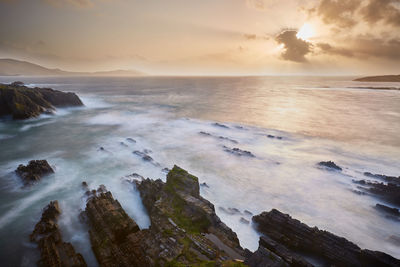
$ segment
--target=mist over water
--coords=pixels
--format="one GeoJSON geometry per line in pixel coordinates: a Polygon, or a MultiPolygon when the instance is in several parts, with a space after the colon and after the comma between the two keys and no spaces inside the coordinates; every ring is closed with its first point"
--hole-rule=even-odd
{"type": "MultiPolygon", "coordinates": [[[[86,205],[81,182],[86,181],[92,189],[104,184],[141,228],[149,227],[150,221],[141,203],[139,194],[130,182],[132,173],[136,173],[144,177],[166,179],[165,167],[172,168],[175,163],[198,177],[201,183],[205,182],[209,187],[201,187],[201,195],[213,203],[220,218],[237,233],[242,246],[254,251],[258,246],[258,235],[251,226],[240,222],[241,217],[251,221],[251,216],[244,214],[244,209],[256,214],[276,208],[312,226],[317,226],[349,239],[361,247],[385,252],[400,258],[400,247],[391,241],[391,236],[400,236],[399,222],[384,217],[374,207],[379,200],[371,196],[354,194],[352,179],[365,179],[363,171],[400,176],[400,91],[352,89],[346,87],[367,86],[362,83],[351,82],[349,78],[298,77],[196,78],[151,77],[141,78],[70,78],[18,78],[27,83],[40,87],[47,86],[59,90],[76,92],[85,104],[82,108],[59,109],[55,116],[45,116],[25,121],[0,121],[0,262],[16,265],[33,266],[38,258],[36,247],[29,242],[29,235],[40,218],[42,208],[52,200],[58,199],[63,212],[59,222],[65,241],[70,241],[90,265],[97,264],[91,251],[86,227],[79,222],[78,215],[86,205]],[[13,172],[20,163],[26,164],[30,159],[47,159],[56,172],[32,187],[24,188],[13,172]],[[332,160],[344,169],[342,173],[328,171],[316,166],[317,162],[332,160]],[[225,151],[226,147],[250,151],[255,157],[238,156],[225,151]],[[155,161],[149,162],[143,161],[134,151],[146,151],[155,161]],[[220,208],[238,208],[243,214],[229,214],[220,208]],[[282,139],[269,138],[269,134],[282,139]],[[215,121],[227,127],[217,126],[215,121]]],[[[0,82],[11,82],[13,78],[3,77],[0,82]]]]}

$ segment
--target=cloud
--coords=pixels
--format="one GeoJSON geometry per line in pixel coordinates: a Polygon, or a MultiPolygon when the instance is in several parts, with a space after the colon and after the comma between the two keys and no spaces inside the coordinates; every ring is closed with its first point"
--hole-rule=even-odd
{"type": "Polygon", "coordinates": [[[342,40],[345,46],[333,46],[329,44],[325,43],[320,43],[316,45],[320,53],[332,55],[340,55],[346,57],[355,57],[361,59],[365,59],[371,57],[382,58],[386,58],[392,60],[400,60],[400,39],[395,39],[385,40],[381,38],[373,38],[369,36],[360,36],[357,38],[342,40]]]}
{"type": "Polygon", "coordinates": [[[394,26],[400,26],[400,11],[399,7],[400,1],[396,0],[370,0],[367,5],[360,10],[360,12],[366,22],[367,21],[370,25],[381,21],[387,24],[390,24],[394,26]],[[397,3],[397,7],[395,6],[397,3]]]}
{"type": "Polygon", "coordinates": [[[309,9],[309,14],[311,15],[315,14],[319,16],[325,24],[335,25],[341,28],[351,28],[361,22],[365,22],[374,27],[377,22],[381,22],[384,24],[399,27],[400,25],[400,0],[370,0],[366,1],[356,0],[321,0],[318,5],[313,8],[309,9]]]}
{"type": "Polygon", "coordinates": [[[297,30],[285,30],[274,39],[280,44],[284,44],[284,50],[281,55],[282,59],[297,62],[305,62],[308,60],[304,57],[309,53],[310,53],[312,49],[312,45],[308,42],[301,39],[297,38],[297,30]]]}
{"type": "Polygon", "coordinates": [[[322,0],[317,7],[315,7],[309,10],[311,14],[315,13],[321,17],[324,23],[329,24],[335,24],[340,27],[350,27],[354,26],[357,22],[356,18],[354,17],[355,11],[359,8],[360,4],[360,0],[322,0]]]}

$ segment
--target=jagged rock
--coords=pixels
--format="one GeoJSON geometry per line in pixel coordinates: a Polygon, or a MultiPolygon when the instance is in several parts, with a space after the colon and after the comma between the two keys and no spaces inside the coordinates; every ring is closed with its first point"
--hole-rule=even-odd
{"type": "Polygon", "coordinates": [[[228,260],[243,259],[244,252],[240,246],[236,234],[222,222],[215,213],[214,206],[208,201],[199,195],[199,187],[198,178],[190,174],[186,171],[176,166],[168,173],[166,184],[160,180],[153,180],[147,179],[140,182],[136,180],[136,186],[140,193],[143,203],[147,210],[151,220],[151,224],[149,232],[152,237],[145,240],[150,248],[146,251],[151,259],[157,258],[160,265],[176,263],[190,266],[201,263],[210,262],[217,266],[223,265],[228,260]]]}
{"type": "Polygon", "coordinates": [[[228,141],[235,144],[238,144],[239,142],[233,139],[227,137],[221,136],[216,136],[210,133],[202,131],[201,131],[198,133],[204,136],[207,136],[216,138],[220,140],[223,140],[228,141]]]}
{"type": "Polygon", "coordinates": [[[353,180],[354,183],[362,185],[358,188],[378,196],[383,199],[389,203],[396,205],[400,205],[400,185],[396,185],[395,183],[380,183],[362,180],[356,181],[358,180],[353,180]]]}
{"type": "Polygon", "coordinates": [[[377,203],[375,207],[379,210],[380,210],[391,215],[392,216],[396,216],[396,217],[400,216],[400,212],[398,208],[392,208],[382,204],[377,203]]]}
{"type": "Polygon", "coordinates": [[[400,185],[400,175],[399,177],[383,175],[381,174],[373,174],[369,172],[364,172],[364,176],[365,176],[382,180],[388,182],[397,183],[395,184],[400,185]]]}
{"type": "Polygon", "coordinates": [[[137,141],[132,138],[126,138],[126,140],[132,143],[137,143],[135,142],[137,141]]]}
{"type": "Polygon", "coordinates": [[[61,212],[57,201],[52,201],[44,210],[40,221],[37,223],[33,232],[30,236],[30,240],[37,243],[41,253],[40,259],[38,262],[38,266],[55,267],[65,266],[66,267],[80,267],[87,266],[81,254],[75,252],[73,246],[69,243],[63,242],[62,237],[57,224],[57,219],[61,212]]]}
{"type": "Polygon", "coordinates": [[[31,160],[27,166],[20,164],[16,170],[17,175],[21,177],[26,185],[31,184],[38,181],[44,176],[49,174],[54,173],[54,171],[51,167],[46,160],[31,160]]]}
{"type": "Polygon", "coordinates": [[[42,112],[52,112],[55,107],[76,106],[82,106],[83,104],[77,95],[73,93],[67,93],[47,88],[29,88],[25,86],[20,81],[9,85],[0,84],[0,116],[12,116],[13,119],[26,119],[39,116],[42,112]]]}
{"type": "Polygon", "coordinates": [[[149,153],[149,150],[146,150],[142,152],[140,151],[135,151],[132,153],[142,158],[142,160],[147,161],[145,162],[149,162],[156,166],[159,166],[160,164],[156,162],[155,162],[153,158],[146,153],[149,153]]]}
{"type": "MultiPolygon", "coordinates": [[[[274,209],[269,212],[264,212],[259,215],[252,217],[257,229],[267,237],[261,242],[288,263],[291,265],[295,255],[296,262],[308,262],[296,253],[301,252],[322,259],[330,265],[341,266],[399,266],[400,261],[384,253],[360,249],[358,246],[342,237],[337,236],[327,231],[320,230],[316,227],[312,228],[295,219],[291,218],[288,214],[284,214],[274,209]]],[[[301,263],[300,266],[306,266],[301,263]]]]}
{"type": "Polygon", "coordinates": [[[327,167],[327,168],[339,171],[342,171],[342,168],[337,165],[332,161],[322,162],[324,161],[318,163],[319,166],[327,167]]]}
{"type": "Polygon", "coordinates": [[[250,222],[246,219],[242,217],[241,216],[240,221],[241,223],[245,224],[249,224],[250,222]]]}
{"type": "Polygon", "coordinates": [[[230,148],[226,146],[223,146],[224,150],[225,151],[231,153],[235,155],[240,156],[254,157],[256,156],[249,151],[243,150],[242,150],[238,148],[230,148]]]}
{"type": "Polygon", "coordinates": [[[222,128],[229,129],[229,127],[223,124],[219,123],[214,123],[211,125],[222,128]]]}
{"type": "Polygon", "coordinates": [[[89,233],[93,251],[101,267],[102,266],[148,266],[148,261],[144,250],[142,249],[141,244],[146,235],[145,231],[142,232],[137,225],[125,212],[118,201],[113,198],[111,192],[105,190],[104,185],[100,190],[94,191],[94,195],[88,199],[86,206],[85,213],[87,217],[90,228],[89,233]]]}
{"type": "Polygon", "coordinates": [[[206,188],[210,188],[210,187],[206,182],[204,182],[199,185],[206,188]]]}
{"type": "Polygon", "coordinates": [[[254,215],[253,214],[253,213],[247,210],[244,210],[244,214],[250,216],[254,215]]]}

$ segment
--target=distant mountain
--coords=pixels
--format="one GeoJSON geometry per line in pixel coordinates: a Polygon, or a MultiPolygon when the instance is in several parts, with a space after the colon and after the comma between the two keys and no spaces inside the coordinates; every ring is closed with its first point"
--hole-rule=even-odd
{"type": "Polygon", "coordinates": [[[384,75],[382,76],[370,76],[356,79],[353,81],[368,82],[400,82],[400,75],[384,75]]]}
{"type": "Polygon", "coordinates": [[[114,70],[110,71],[88,72],[74,72],[66,71],[58,69],[52,69],[41,66],[33,63],[11,59],[0,59],[0,76],[135,76],[146,75],[143,73],[138,71],[130,70],[114,70]]]}

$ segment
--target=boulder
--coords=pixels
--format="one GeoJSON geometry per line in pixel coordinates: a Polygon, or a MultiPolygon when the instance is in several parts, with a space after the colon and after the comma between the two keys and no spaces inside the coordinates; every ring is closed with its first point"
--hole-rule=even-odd
{"type": "Polygon", "coordinates": [[[40,259],[37,264],[38,266],[55,267],[65,266],[66,267],[82,267],[87,266],[81,254],[75,252],[73,246],[69,243],[63,242],[61,234],[57,224],[57,220],[61,212],[57,201],[52,201],[44,210],[40,221],[37,223],[33,232],[30,236],[30,240],[37,243],[40,251],[40,259]]]}
{"type": "Polygon", "coordinates": [[[18,176],[22,178],[22,179],[26,185],[31,184],[38,181],[44,176],[49,174],[54,173],[54,171],[51,166],[50,166],[46,160],[31,160],[27,166],[20,164],[16,170],[17,171],[15,171],[18,176]]]}
{"type": "Polygon", "coordinates": [[[400,261],[384,253],[365,250],[360,249],[358,246],[342,237],[337,236],[327,231],[320,230],[316,227],[312,228],[289,216],[275,209],[268,212],[264,212],[252,218],[258,231],[265,235],[265,238],[260,241],[263,245],[278,255],[288,263],[292,265],[294,261],[300,264],[296,266],[307,266],[308,262],[302,257],[300,253],[317,258],[332,266],[399,266],[400,261]]]}

